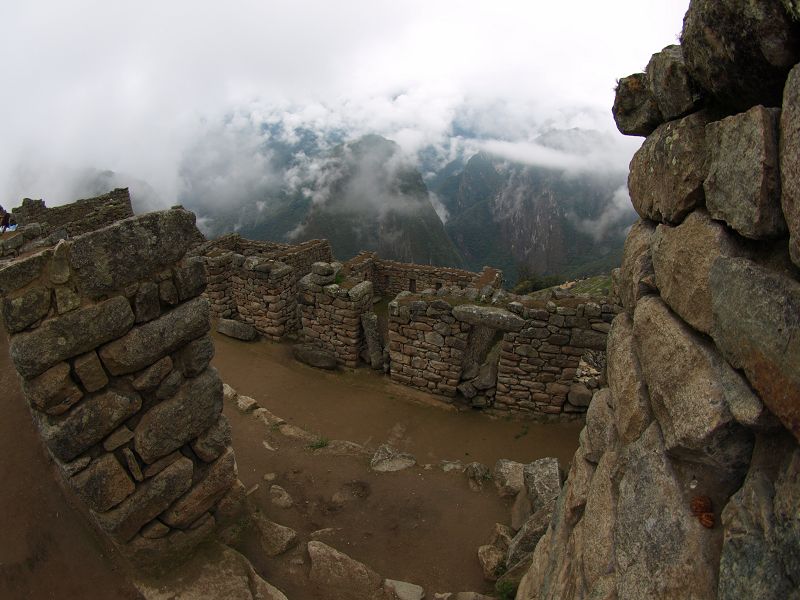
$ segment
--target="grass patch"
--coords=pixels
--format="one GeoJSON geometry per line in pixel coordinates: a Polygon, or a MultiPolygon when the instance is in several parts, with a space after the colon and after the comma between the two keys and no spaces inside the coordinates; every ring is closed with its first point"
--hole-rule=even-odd
{"type": "Polygon", "coordinates": [[[497,598],[501,600],[514,600],[517,590],[517,586],[513,583],[509,581],[504,581],[498,582],[495,586],[495,590],[498,594],[497,598]]]}
{"type": "Polygon", "coordinates": [[[314,450],[324,448],[328,446],[330,442],[327,438],[323,437],[319,437],[308,445],[308,448],[314,450]]]}

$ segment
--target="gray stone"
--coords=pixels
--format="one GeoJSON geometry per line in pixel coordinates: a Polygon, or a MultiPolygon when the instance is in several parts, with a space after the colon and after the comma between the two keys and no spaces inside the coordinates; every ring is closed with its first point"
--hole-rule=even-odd
{"type": "Polygon", "coordinates": [[[196,478],[190,490],[176,501],[160,516],[160,520],[169,526],[184,529],[188,527],[214,505],[227,492],[237,479],[238,473],[233,450],[229,449],[206,468],[201,471],[199,479],[196,478]]]}
{"type": "Polygon", "coordinates": [[[143,473],[146,478],[152,477],[164,470],[167,467],[179,459],[183,456],[180,451],[176,451],[160,459],[145,467],[143,473]]]}
{"type": "Polygon", "coordinates": [[[134,493],[115,508],[106,512],[93,514],[98,524],[116,540],[125,543],[133,538],[142,526],[156,517],[188,490],[192,482],[193,465],[190,459],[183,457],[152,478],[139,485],[134,493]]]}
{"type": "Polygon", "coordinates": [[[179,298],[177,288],[171,279],[170,279],[159,282],[159,299],[166,304],[173,306],[179,304],[179,298]]]}
{"type": "Polygon", "coordinates": [[[135,327],[124,336],[102,347],[99,353],[104,364],[111,374],[116,376],[130,373],[140,370],[176,350],[191,340],[195,339],[207,332],[209,328],[209,302],[203,298],[196,298],[177,307],[154,320],[135,327]]]}
{"type": "Polygon", "coordinates": [[[367,351],[371,368],[378,370],[383,368],[383,345],[378,325],[378,320],[377,315],[373,312],[369,312],[361,314],[361,323],[366,343],[367,351]]]}
{"type": "Polygon", "coordinates": [[[298,539],[297,534],[293,529],[273,522],[266,518],[260,513],[255,513],[252,518],[252,522],[259,534],[259,546],[265,555],[271,557],[275,557],[283,554],[296,544],[298,539]]]}
{"type": "Polygon", "coordinates": [[[75,372],[85,389],[89,392],[94,392],[100,390],[108,384],[108,378],[95,351],[91,351],[76,358],[73,362],[73,367],[75,372]]]}
{"type": "Polygon", "coordinates": [[[194,214],[183,209],[148,213],[118,222],[111,226],[79,236],[71,242],[70,263],[79,288],[85,295],[95,298],[122,290],[128,285],[146,278],[152,273],[172,265],[182,257],[193,241],[197,232],[194,214]]]}
{"type": "Polygon", "coordinates": [[[671,45],[666,47],[660,52],[653,55],[646,69],[650,87],[664,121],[674,120],[695,111],[702,102],[702,96],[698,87],[691,78],[686,68],[681,47],[677,45],[671,45]]]}
{"type": "Polygon", "coordinates": [[[135,485],[113,454],[108,453],[92,461],[88,467],[69,479],[69,482],[73,488],[92,510],[102,512],[106,511],[117,505],[135,491],[135,485]]]}
{"type": "Polygon", "coordinates": [[[417,464],[414,456],[410,454],[401,452],[388,445],[384,444],[377,449],[370,462],[370,467],[373,471],[382,472],[394,472],[412,467],[417,464]]]}
{"type": "Polygon", "coordinates": [[[311,264],[311,272],[317,275],[325,277],[331,276],[335,274],[335,270],[330,263],[322,262],[316,262],[311,264]]]}
{"type": "Polygon", "coordinates": [[[580,534],[582,538],[579,544],[582,549],[582,566],[587,588],[591,588],[604,574],[614,571],[614,535],[616,516],[617,492],[615,479],[617,464],[617,453],[608,450],[600,460],[589,487],[584,515],[581,521],[580,534]]]}
{"type": "Polygon", "coordinates": [[[524,475],[523,477],[524,464],[506,459],[499,459],[495,464],[493,471],[493,479],[498,492],[501,497],[510,497],[515,496],[523,489],[524,483],[524,475]]]}
{"type": "Polygon", "coordinates": [[[343,600],[360,600],[377,598],[383,581],[380,575],[365,565],[319,541],[312,541],[307,544],[308,553],[311,561],[309,576],[311,582],[320,589],[326,590],[326,595],[343,600]]]}
{"type": "Polygon", "coordinates": [[[293,356],[301,362],[314,367],[329,370],[335,370],[338,365],[335,357],[331,354],[327,352],[309,345],[297,345],[293,347],[293,356]]]}
{"type": "Polygon", "coordinates": [[[254,399],[248,396],[241,395],[237,395],[236,404],[238,410],[242,413],[247,413],[253,411],[258,408],[258,402],[254,399]]]}
{"type": "MultiPolygon", "coordinates": [[[[796,157],[800,155],[800,65],[793,68],[786,83],[784,94],[783,109],[781,114],[779,142],[780,150],[781,184],[782,192],[781,201],[782,209],[790,234],[789,249],[791,260],[800,267],[800,173],[798,173],[796,157]]],[[[0,272],[0,280],[2,280],[4,270],[0,272]]]]}
{"type": "Polygon", "coordinates": [[[572,383],[570,387],[567,398],[569,403],[574,406],[584,408],[589,406],[593,394],[583,383],[572,383]]]}
{"type": "Polygon", "coordinates": [[[504,309],[493,307],[470,305],[459,305],[452,309],[453,317],[460,321],[476,326],[483,326],[503,331],[511,331],[516,332],[521,330],[525,325],[525,320],[518,316],[504,309]]]}
{"type": "Polygon", "coordinates": [[[561,490],[561,471],[557,458],[547,457],[532,462],[526,465],[523,470],[523,479],[526,493],[531,503],[533,513],[547,505],[558,496],[561,490]]]}
{"type": "Polygon", "coordinates": [[[30,380],[24,381],[22,386],[28,401],[34,408],[52,415],[62,414],[82,398],[83,394],[70,377],[70,368],[68,363],[62,362],[44,372],[40,375],[30,380]]]}
{"type": "Polygon", "coordinates": [[[229,337],[245,341],[250,341],[255,340],[258,334],[253,326],[242,322],[230,319],[219,319],[217,326],[217,332],[218,332],[229,337]]]}
{"type": "Polygon", "coordinates": [[[618,129],[623,135],[645,136],[650,135],[664,120],[659,109],[657,101],[651,89],[649,78],[645,73],[637,73],[619,80],[615,93],[615,99],[612,110],[613,116],[618,129]]]}
{"type": "Polygon", "coordinates": [[[800,441],[800,405],[797,400],[800,396],[800,339],[797,334],[800,329],[800,283],[745,259],[731,258],[715,261],[710,274],[714,321],[712,337],[727,360],[736,368],[743,369],[749,381],[767,406],[800,441]]]}
{"type": "Polygon", "coordinates": [[[712,221],[704,210],[698,210],[689,215],[679,227],[659,225],[653,237],[651,250],[656,282],[663,300],[684,320],[696,329],[704,333],[710,333],[712,322],[711,292],[709,285],[709,275],[712,264],[719,256],[738,256],[744,253],[743,248],[722,224],[712,221]]]}
{"type": "Polygon", "coordinates": [[[122,449],[122,455],[126,462],[129,471],[137,482],[143,481],[144,477],[135,455],[131,449],[126,447],[122,449]]]}
{"type": "Polygon", "coordinates": [[[506,567],[511,567],[532,553],[540,539],[546,532],[551,521],[555,505],[555,498],[551,498],[549,502],[541,507],[533,513],[514,537],[510,543],[507,556],[505,562],[506,567]]]}
{"type": "Polygon", "coordinates": [[[206,286],[206,274],[204,262],[202,257],[192,257],[185,260],[183,265],[178,266],[173,269],[173,279],[178,295],[179,300],[182,302],[195,297],[202,293],[206,286]]]}
{"type": "Polygon", "coordinates": [[[709,163],[709,172],[704,184],[706,206],[711,217],[725,222],[743,236],[753,239],[782,237],[787,230],[781,207],[781,187],[778,148],[778,126],[781,109],[768,109],[758,105],[746,112],[706,125],[706,133],[709,163]]]}
{"type": "Polygon", "coordinates": [[[122,446],[133,439],[133,432],[127,427],[124,424],[108,436],[103,442],[103,447],[107,452],[111,452],[122,446]]]}
{"type": "Polygon", "coordinates": [[[39,278],[52,255],[52,250],[48,250],[20,259],[19,259],[0,267],[0,295],[6,296],[39,278]]]}
{"type": "Polygon", "coordinates": [[[752,435],[734,420],[729,407],[732,403],[749,401],[753,394],[743,377],[734,371],[711,344],[696,334],[670,311],[657,297],[647,297],[638,302],[634,318],[634,337],[637,351],[649,390],[652,409],[663,431],[666,447],[671,453],[718,469],[720,478],[728,475],[735,478],[747,464],[752,450],[752,435]]]}
{"type": "Polygon", "coordinates": [[[692,77],[717,101],[735,110],[746,110],[754,105],[779,106],[784,83],[789,70],[800,61],[800,31],[780,3],[773,0],[752,0],[744,3],[738,0],[693,0],[685,16],[681,40],[687,67],[692,77]]]}
{"type": "Polygon", "coordinates": [[[164,400],[172,397],[178,390],[184,382],[184,378],[179,370],[173,370],[160,384],[156,390],[155,395],[157,400],[164,400]]]}
{"type": "Polygon", "coordinates": [[[485,391],[495,387],[497,382],[498,364],[496,360],[490,360],[480,366],[479,372],[476,378],[472,381],[472,385],[478,390],[485,391]]]}
{"type": "Polygon", "coordinates": [[[215,353],[213,341],[209,335],[205,335],[188,343],[175,353],[174,360],[175,365],[180,369],[184,377],[194,377],[203,371],[209,364],[215,353]]]}
{"type": "Polygon", "coordinates": [[[527,492],[524,488],[516,496],[510,512],[511,512],[511,526],[514,531],[518,531],[532,514],[532,506],[527,492]]]}
{"type": "Polygon", "coordinates": [[[477,555],[483,572],[484,578],[488,581],[496,581],[498,577],[505,569],[504,565],[505,559],[505,553],[498,548],[492,545],[483,545],[478,548],[477,555]]]}
{"type": "Polygon", "coordinates": [[[474,398],[477,394],[477,390],[471,382],[463,382],[457,386],[457,390],[461,393],[464,398],[469,399],[474,398]]]}
{"type": "Polygon", "coordinates": [[[16,333],[24,330],[46,316],[50,308],[51,295],[50,290],[40,285],[30,287],[24,294],[13,297],[6,297],[2,299],[2,316],[7,330],[11,333],[16,333]]]}
{"type": "Polygon", "coordinates": [[[464,472],[468,479],[470,488],[474,491],[478,491],[481,490],[484,483],[492,478],[489,468],[484,464],[477,462],[473,462],[466,465],[464,472]]]}
{"type": "Polygon", "coordinates": [[[612,401],[612,395],[609,388],[602,388],[595,393],[586,415],[586,425],[582,434],[585,438],[587,444],[585,448],[585,459],[597,464],[604,453],[610,450],[614,450],[617,444],[617,435],[613,410],[611,406],[612,401]]]}
{"type": "Polygon", "coordinates": [[[783,558],[796,551],[796,541],[786,554],[776,543],[776,525],[774,509],[775,483],[781,462],[791,455],[793,445],[791,435],[760,435],[756,442],[750,468],[742,488],[732,496],[722,512],[721,518],[724,534],[720,565],[719,589],[717,597],[721,600],[788,598],[795,588],[783,568],[783,558]]]}
{"type": "Polygon", "coordinates": [[[424,589],[420,586],[407,582],[389,579],[385,579],[383,583],[383,589],[389,596],[389,600],[424,600],[425,596],[424,589]]]}
{"type": "Polygon", "coordinates": [[[638,300],[642,297],[655,291],[655,278],[650,247],[652,238],[655,231],[655,226],[651,221],[639,220],[631,228],[625,240],[622,262],[619,274],[619,285],[618,292],[622,305],[632,312],[638,300]]]}
{"type": "Polygon", "coordinates": [[[684,495],[682,483],[677,480],[665,450],[657,423],[653,423],[637,441],[630,446],[625,469],[619,485],[619,495],[614,535],[615,565],[620,600],[629,600],[647,598],[715,598],[717,585],[715,552],[716,540],[692,515],[684,495]]]}
{"type": "Polygon", "coordinates": [[[156,388],[172,370],[173,364],[171,357],[167,356],[149,367],[139,374],[133,381],[133,387],[139,391],[150,391],[156,388]]]}
{"type": "Polygon", "coordinates": [[[186,380],[178,391],[173,397],[158,404],[145,413],[135,430],[135,449],[144,461],[149,464],[177,449],[202,433],[216,422],[222,409],[222,383],[216,370],[209,368],[197,377],[186,380]]]}
{"type": "Polygon", "coordinates": [[[91,457],[85,454],[84,455],[70,462],[66,463],[61,461],[57,458],[54,458],[54,461],[57,465],[65,477],[71,477],[86,468],[91,462],[91,457]]]}
{"type": "Polygon", "coordinates": [[[194,451],[200,459],[206,462],[214,461],[231,443],[231,427],[226,417],[221,413],[216,423],[197,437],[191,444],[194,451]]]}
{"type": "Polygon", "coordinates": [[[348,295],[351,300],[357,302],[367,297],[372,298],[373,288],[372,282],[368,281],[363,281],[350,288],[348,295]]]}
{"type": "Polygon", "coordinates": [[[81,304],[80,296],[71,288],[67,287],[57,287],[54,291],[56,307],[58,314],[63,314],[79,308],[81,304]]]}
{"type": "Polygon", "coordinates": [[[66,414],[59,417],[53,417],[42,415],[35,415],[36,421],[46,445],[57,458],[65,462],[70,461],[89,448],[103,439],[129,417],[136,413],[141,407],[141,399],[138,394],[122,391],[108,390],[87,397],[66,414]]]}
{"type": "Polygon", "coordinates": [[[634,442],[644,431],[653,419],[649,398],[640,363],[634,348],[633,329],[633,320],[626,312],[615,316],[608,338],[607,351],[607,377],[613,400],[615,424],[620,441],[624,445],[634,442]]]}
{"type": "Polygon", "coordinates": [[[295,504],[290,494],[282,487],[278,485],[271,485],[269,491],[270,499],[272,504],[280,508],[289,509],[295,504]]]}
{"type": "Polygon", "coordinates": [[[157,284],[153,282],[148,281],[140,284],[133,302],[134,310],[137,323],[146,322],[158,317],[160,314],[160,304],[159,289],[157,284]]]}
{"type": "Polygon", "coordinates": [[[680,223],[687,214],[703,203],[703,182],[707,173],[706,158],[705,127],[710,119],[703,110],[679,120],[666,123],[658,127],[645,141],[631,161],[628,186],[632,203],[636,211],[642,218],[669,223],[680,223]]]}
{"type": "Polygon", "coordinates": [[[129,304],[124,297],[116,297],[98,304],[73,311],[57,318],[46,320],[37,329],[19,334],[11,340],[10,350],[15,366],[22,376],[28,379],[41,373],[58,362],[86,352],[107,341],[118,338],[126,332],[134,322],[134,316],[129,304]]]}

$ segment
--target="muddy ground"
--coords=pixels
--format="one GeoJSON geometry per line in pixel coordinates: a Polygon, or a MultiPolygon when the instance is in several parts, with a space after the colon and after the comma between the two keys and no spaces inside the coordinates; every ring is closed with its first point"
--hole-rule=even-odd
{"type": "MultiPolygon", "coordinates": [[[[481,492],[472,491],[462,473],[445,473],[438,467],[441,460],[479,461],[491,466],[499,457],[528,462],[546,456],[557,456],[565,469],[577,446],[581,423],[545,425],[490,419],[470,409],[459,411],[426,395],[398,385],[369,370],[329,373],[294,362],[289,346],[262,342],[248,344],[215,335],[217,354],[214,362],[226,382],[288,422],[312,432],[313,442],[292,440],[227,403],[225,411],[232,425],[240,477],[247,487],[259,486],[249,497],[270,520],[294,528],[304,542],[317,530],[329,530],[317,538],[365,563],[387,578],[409,581],[423,586],[431,598],[434,591],[492,591],[492,584],[485,581],[476,554],[478,546],[488,543],[494,523],[510,523],[510,500],[500,499],[490,481],[481,492]],[[369,470],[369,456],[326,456],[324,448],[312,449],[334,439],[354,441],[372,450],[384,442],[416,456],[419,466],[395,473],[377,473],[369,470]],[[270,502],[269,487],[275,483],[285,488],[295,501],[291,508],[279,508],[270,502]],[[264,482],[264,474],[275,473],[275,482],[264,482]]],[[[324,594],[314,595],[305,582],[309,563],[301,545],[276,560],[266,558],[253,537],[239,547],[262,575],[293,598],[327,598],[324,594]]]]}
{"type": "MultiPolygon", "coordinates": [[[[325,449],[311,450],[308,442],[290,439],[227,403],[225,410],[232,424],[240,477],[248,488],[259,487],[248,497],[269,519],[296,529],[302,542],[278,559],[266,558],[251,530],[238,545],[264,577],[286,592],[292,600],[328,599],[307,588],[308,559],[302,548],[315,530],[317,538],[366,563],[384,576],[424,585],[427,591],[491,590],[483,578],[476,556],[477,547],[487,542],[494,522],[509,522],[509,502],[499,498],[490,484],[481,492],[471,491],[463,474],[441,472],[438,460],[481,461],[491,466],[501,456],[525,462],[545,456],[557,456],[565,468],[577,447],[580,424],[540,425],[489,419],[472,411],[458,412],[363,368],[354,373],[327,373],[294,362],[288,346],[265,342],[245,343],[215,335],[217,353],[214,362],[226,382],[291,423],[311,431],[318,440],[350,439],[372,449],[385,442],[417,456],[420,466],[397,473],[376,473],[368,470],[369,456],[328,456],[325,449]],[[294,497],[292,508],[280,508],[270,503],[268,473],[294,497]]],[[[127,580],[119,558],[65,499],[35,431],[9,358],[6,335],[0,332],[0,381],[3,410],[0,422],[0,532],[0,599],[45,599],[128,600],[139,597],[127,580]]]]}

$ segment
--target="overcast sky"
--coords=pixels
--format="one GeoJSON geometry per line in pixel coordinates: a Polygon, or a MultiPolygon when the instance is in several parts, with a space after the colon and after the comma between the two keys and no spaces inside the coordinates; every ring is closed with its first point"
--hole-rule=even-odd
{"type": "MultiPolygon", "coordinates": [[[[189,148],[233,115],[246,127],[274,117],[331,128],[335,126],[390,135],[410,152],[446,133],[455,116],[478,106],[476,119],[490,119],[501,149],[510,139],[527,144],[511,149],[511,154],[530,150],[526,129],[532,123],[559,128],[577,127],[612,131],[611,107],[615,79],[643,69],[650,55],[677,39],[689,0],[573,0],[569,2],[526,0],[351,0],[235,1],[180,0],[4,2],[0,6],[0,205],[16,205],[22,196],[43,197],[51,204],[65,203],[64,173],[87,167],[113,170],[149,182],[168,205],[184,190],[178,169],[189,148]]],[[[627,159],[639,141],[619,138],[620,162],[627,159]]]]}

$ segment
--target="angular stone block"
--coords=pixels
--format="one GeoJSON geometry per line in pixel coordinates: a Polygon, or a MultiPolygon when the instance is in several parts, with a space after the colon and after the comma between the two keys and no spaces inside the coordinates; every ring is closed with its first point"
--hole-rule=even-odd
{"type": "Polygon", "coordinates": [[[470,305],[459,305],[452,309],[453,317],[462,322],[475,326],[483,326],[502,331],[519,332],[525,325],[525,321],[519,316],[504,309],[493,307],[470,305]]]}
{"type": "Polygon", "coordinates": [[[108,453],[97,459],[93,460],[88,467],[68,480],[71,485],[92,510],[100,512],[107,511],[127,498],[135,489],[135,485],[122,466],[113,454],[108,453]]]}
{"type": "Polygon", "coordinates": [[[145,279],[153,273],[173,264],[183,256],[197,235],[194,213],[179,209],[148,213],[120,221],[110,226],[79,236],[71,242],[70,263],[79,288],[84,294],[95,298],[122,290],[130,284],[145,279]]]}
{"type": "Polygon", "coordinates": [[[523,480],[528,499],[530,500],[531,508],[535,512],[557,498],[561,489],[561,472],[557,458],[547,457],[532,462],[526,465],[523,470],[523,480]]]}
{"type": "Polygon", "coordinates": [[[231,319],[219,319],[217,326],[217,332],[218,332],[229,337],[245,341],[253,341],[258,335],[256,330],[252,325],[231,319]]]}
{"type": "Polygon", "coordinates": [[[28,379],[41,373],[58,362],[89,351],[101,344],[120,337],[129,330],[134,321],[134,316],[129,303],[124,297],[119,296],[97,304],[76,310],[55,318],[44,321],[37,329],[19,334],[11,340],[10,351],[13,361],[17,369],[24,378],[28,379]]]}
{"type": "Polygon", "coordinates": [[[27,285],[40,277],[52,254],[52,250],[47,250],[40,253],[32,255],[28,257],[17,260],[0,267],[0,295],[5,296],[27,285]]]}
{"type": "Polygon", "coordinates": [[[104,387],[109,381],[95,350],[74,359],[73,366],[76,374],[88,392],[94,392],[104,387]]]}
{"type": "Polygon", "coordinates": [[[135,327],[124,336],[104,346],[99,353],[104,364],[111,374],[116,376],[130,373],[142,369],[181,347],[188,342],[204,334],[210,328],[209,317],[210,311],[208,301],[203,298],[197,298],[183,304],[152,321],[135,327]]]}
{"type": "Polygon", "coordinates": [[[652,133],[664,120],[655,97],[652,92],[647,75],[643,73],[636,73],[620,80],[615,91],[615,99],[612,110],[615,122],[619,131],[625,135],[646,136],[652,133]]]}
{"type": "Polygon", "coordinates": [[[194,377],[204,370],[209,364],[215,353],[213,342],[209,335],[205,335],[188,343],[175,353],[175,363],[185,378],[194,377]]]}
{"type": "Polygon", "coordinates": [[[697,210],[687,217],[681,225],[674,227],[659,225],[653,237],[651,251],[656,283],[662,298],[678,315],[696,329],[704,333],[710,333],[712,322],[711,293],[709,287],[709,275],[712,264],[719,257],[741,256],[746,250],[722,224],[711,220],[705,211],[697,210]]]}
{"type": "Polygon", "coordinates": [[[704,199],[703,184],[707,172],[705,130],[709,118],[704,110],[679,120],[663,124],[651,134],[631,160],[628,186],[632,203],[638,214],[643,218],[666,223],[680,223],[687,214],[702,204],[704,199]]]}
{"type": "Polygon", "coordinates": [[[697,85],[691,78],[686,67],[681,47],[677,45],[671,45],[666,47],[660,52],[653,55],[646,69],[650,87],[664,121],[674,120],[695,111],[700,105],[702,101],[702,95],[697,85]]]}
{"type": "Polygon", "coordinates": [[[141,283],[134,299],[134,306],[136,323],[141,323],[152,320],[160,315],[160,308],[159,289],[157,284],[153,282],[147,281],[141,283]]]}
{"type": "Polygon", "coordinates": [[[135,449],[145,462],[149,464],[177,449],[202,433],[216,422],[222,409],[222,383],[215,369],[209,368],[197,377],[187,380],[173,397],[154,406],[142,418],[135,430],[135,449]]]}
{"type": "Polygon", "coordinates": [[[199,295],[204,291],[207,282],[205,266],[202,257],[192,257],[187,259],[184,264],[173,269],[173,278],[180,302],[182,302],[199,295]]]}
{"type": "Polygon", "coordinates": [[[200,517],[203,513],[212,508],[215,503],[227,492],[237,479],[237,469],[233,450],[229,448],[225,453],[205,469],[199,480],[195,482],[190,490],[175,502],[161,515],[160,520],[170,526],[185,529],[200,517]]]}
{"type": "Polygon", "coordinates": [[[133,387],[139,391],[150,391],[156,388],[172,370],[173,364],[171,357],[167,356],[152,365],[137,375],[133,382],[133,387]]]}
{"type": "Polygon", "coordinates": [[[652,238],[655,231],[655,224],[646,220],[638,220],[631,228],[625,240],[622,262],[618,278],[618,292],[622,305],[631,312],[640,298],[655,291],[655,280],[650,247],[652,238]]]}
{"type": "Polygon", "coordinates": [[[757,105],[749,111],[707,124],[706,131],[709,165],[709,172],[704,184],[706,206],[711,217],[725,222],[743,236],[753,239],[764,239],[784,236],[787,230],[781,207],[781,190],[778,149],[778,126],[780,109],[769,109],[757,105]]]}
{"type": "Polygon", "coordinates": [[[713,327],[710,333],[723,355],[734,367],[742,369],[763,402],[800,441],[800,325],[800,283],[790,278],[762,267],[751,261],[740,258],[720,258],[713,265],[710,272],[710,282],[713,312],[713,327]]]}
{"type": "Polygon", "coordinates": [[[693,0],[685,16],[681,41],[686,64],[691,75],[709,95],[728,107],[741,111],[756,105],[779,106],[784,82],[790,69],[800,61],[800,31],[780,2],[773,0],[693,0]]]}
{"type": "Polygon", "coordinates": [[[649,391],[652,410],[662,429],[667,450],[672,454],[717,468],[721,477],[738,477],[748,463],[753,444],[752,433],[734,421],[730,406],[734,404],[760,404],[744,378],[729,365],[713,346],[674,315],[658,297],[647,297],[638,302],[634,318],[634,335],[636,350],[649,391]]]}
{"type": "Polygon", "coordinates": [[[70,368],[68,363],[62,362],[51,368],[35,378],[23,382],[23,389],[30,404],[37,409],[52,415],[57,415],[63,413],[82,398],[83,394],[70,377],[70,368]]]}
{"type": "Polygon", "coordinates": [[[791,259],[796,265],[800,266],[800,169],[798,169],[797,158],[800,154],[800,65],[793,68],[786,83],[780,123],[780,157],[782,194],[781,199],[782,209],[790,234],[790,240],[789,247],[791,259]]]}
{"type": "Polygon", "coordinates": [[[175,462],[154,477],[139,485],[134,493],[110,511],[93,514],[99,525],[117,541],[126,542],[135,536],[141,527],[156,517],[188,490],[192,482],[193,464],[191,460],[184,457],[175,462]]]}
{"type": "Polygon", "coordinates": [[[21,295],[14,297],[3,297],[2,302],[2,312],[3,320],[7,329],[11,333],[16,333],[24,330],[46,316],[50,309],[51,295],[50,290],[42,286],[38,285],[31,288],[21,295]]]}
{"type": "Polygon", "coordinates": [[[46,445],[57,458],[65,462],[69,462],[81,453],[102,440],[128,418],[137,412],[141,407],[141,399],[138,394],[122,391],[108,390],[86,398],[67,413],[59,417],[53,417],[42,415],[35,415],[36,421],[46,445]]]}
{"type": "Polygon", "coordinates": [[[225,416],[221,414],[217,422],[208,429],[199,435],[192,443],[192,448],[201,460],[208,462],[216,460],[225,449],[230,445],[232,436],[230,424],[225,416]]]}

